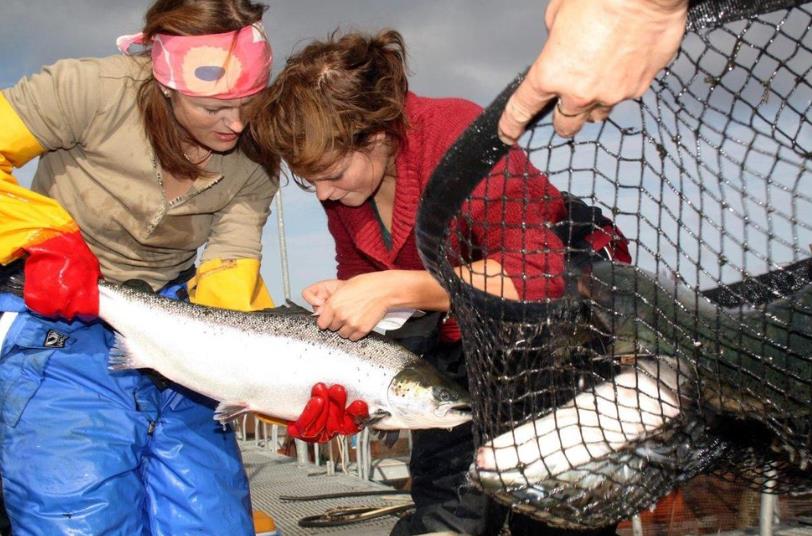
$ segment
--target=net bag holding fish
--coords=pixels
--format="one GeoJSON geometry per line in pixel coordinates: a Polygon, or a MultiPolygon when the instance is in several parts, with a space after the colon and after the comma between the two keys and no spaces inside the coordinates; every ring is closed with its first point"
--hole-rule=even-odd
{"type": "Polygon", "coordinates": [[[513,509],[554,525],[572,528],[600,527],[634,515],[698,473],[715,471],[767,492],[796,494],[812,491],[812,246],[812,125],[808,116],[812,105],[812,5],[789,1],[744,3],[705,1],[691,8],[689,30],[678,56],[642,99],[617,106],[607,122],[586,126],[573,141],[558,138],[544,113],[513,148],[504,147],[496,135],[499,116],[518,79],[506,89],[446,154],[425,191],[417,222],[418,245],[425,264],[449,292],[465,345],[478,448],[470,474],[474,484],[513,509]],[[595,250],[587,237],[613,226],[627,239],[631,262],[607,248],[595,250]],[[557,202],[564,219],[548,218],[557,202]],[[515,288],[519,299],[508,299],[505,288],[515,288]],[[545,188],[546,179],[563,194],[545,188]]]}

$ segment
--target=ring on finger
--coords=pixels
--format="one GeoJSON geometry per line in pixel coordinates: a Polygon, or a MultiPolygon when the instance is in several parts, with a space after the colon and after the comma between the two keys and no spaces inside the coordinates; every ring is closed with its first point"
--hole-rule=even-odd
{"type": "Polygon", "coordinates": [[[558,100],[556,104],[556,108],[559,114],[564,117],[571,118],[578,117],[590,111],[589,107],[576,113],[568,113],[563,110],[561,106],[561,100],[558,100]]]}

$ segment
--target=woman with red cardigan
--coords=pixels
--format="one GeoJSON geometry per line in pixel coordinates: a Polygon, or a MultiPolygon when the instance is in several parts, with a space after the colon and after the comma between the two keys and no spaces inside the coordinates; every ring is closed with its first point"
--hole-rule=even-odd
{"type": "MultiPolygon", "coordinates": [[[[437,99],[421,97],[408,91],[403,40],[399,33],[389,29],[374,36],[353,33],[310,44],[290,58],[272,86],[261,115],[253,124],[256,136],[270,150],[284,157],[297,182],[314,190],[326,211],[329,229],[336,242],[337,278],[316,283],[303,290],[303,296],[318,314],[318,325],[355,341],[366,336],[390,309],[407,307],[429,311],[449,311],[449,295],[422,265],[416,246],[414,228],[420,196],[440,158],[482,109],[463,99],[437,99]]],[[[470,210],[474,224],[461,231],[488,254],[459,269],[461,277],[477,287],[510,299],[535,300],[558,296],[564,291],[562,241],[543,223],[561,220],[567,212],[561,195],[545,176],[533,168],[522,151],[513,151],[499,166],[507,165],[517,176],[532,172],[525,180],[505,180],[496,171],[473,195],[470,210]],[[487,194],[500,202],[486,203],[487,194]],[[529,253],[518,253],[527,242],[529,253]]],[[[434,531],[452,531],[474,535],[497,533],[505,514],[465,482],[465,473],[473,458],[471,423],[449,430],[414,431],[410,466],[415,514],[400,521],[392,534],[418,534],[434,531]]],[[[422,336],[405,342],[450,377],[467,386],[459,329],[453,318],[447,318],[422,336]]],[[[612,235],[594,237],[598,249],[612,244],[612,235]]]]}

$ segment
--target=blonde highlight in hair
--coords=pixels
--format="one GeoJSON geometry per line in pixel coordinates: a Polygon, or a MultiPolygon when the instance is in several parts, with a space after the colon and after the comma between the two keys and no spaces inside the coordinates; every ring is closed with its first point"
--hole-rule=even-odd
{"type": "MultiPolygon", "coordinates": [[[[203,35],[224,33],[237,30],[245,26],[261,21],[266,6],[247,0],[157,0],[146,13],[143,32],[147,42],[156,34],[181,35],[203,35]]],[[[191,141],[188,134],[175,120],[171,104],[164,95],[158,82],[152,76],[139,87],[137,98],[148,139],[163,170],[179,178],[197,179],[201,172],[199,167],[184,157],[183,143],[191,141]]],[[[262,165],[272,178],[279,174],[279,158],[275,154],[261,151],[255,140],[251,138],[249,131],[241,133],[238,147],[248,158],[262,165]]]]}
{"type": "Polygon", "coordinates": [[[405,139],[406,121],[404,110],[408,88],[405,45],[401,33],[387,28],[373,36],[355,32],[340,36],[335,31],[324,41],[314,41],[289,58],[285,66],[262,99],[262,110],[249,126],[261,147],[283,157],[296,177],[322,172],[334,162],[352,152],[368,149],[374,135],[384,133],[395,152],[405,139]]]}

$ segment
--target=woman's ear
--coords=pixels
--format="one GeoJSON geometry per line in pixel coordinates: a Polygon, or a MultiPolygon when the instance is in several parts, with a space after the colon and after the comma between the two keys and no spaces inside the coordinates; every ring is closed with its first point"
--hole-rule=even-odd
{"type": "Polygon", "coordinates": [[[159,82],[155,82],[164,96],[164,97],[169,98],[171,97],[171,92],[172,90],[159,82]]]}
{"type": "Polygon", "coordinates": [[[388,135],[382,131],[371,135],[367,138],[365,146],[362,150],[367,153],[370,153],[376,150],[382,146],[387,149],[390,149],[392,145],[388,135]]]}
{"type": "Polygon", "coordinates": [[[388,143],[388,137],[385,132],[381,131],[370,136],[369,141],[369,145],[372,147],[377,145],[381,143],[388,143]]]}

